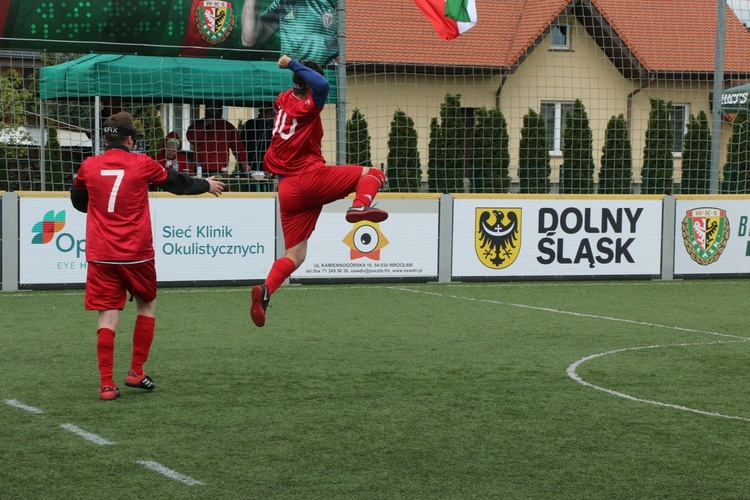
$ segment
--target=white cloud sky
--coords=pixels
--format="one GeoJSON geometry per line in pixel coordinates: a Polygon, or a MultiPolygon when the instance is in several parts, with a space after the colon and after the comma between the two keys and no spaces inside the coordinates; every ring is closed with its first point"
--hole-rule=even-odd
{"type": "Polygon", "coordinates": [[[750,24],[750,0],[728,0],[727,2],[729,6],[733,9],[735,13],[743,23],[747,25],[750,24]]]}

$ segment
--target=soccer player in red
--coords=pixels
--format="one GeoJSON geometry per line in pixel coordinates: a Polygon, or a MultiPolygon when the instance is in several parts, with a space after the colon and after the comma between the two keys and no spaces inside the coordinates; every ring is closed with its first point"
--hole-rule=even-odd
{"type": "Polygon", "coordinates": [[[278,61],[279,68],[287,68],[293,71],[293,88],[279,94],[274,104],[275,119],[270,145],[264,157],[264,169],[278,176],[278,196],[282,228],[285,241],[285,255],[275,261],[264,283],[252,287],[250,315],[255,325],[264,327],[266,309],[271,296],[280,286],[305,260],[308,242],[324,205],[345,197],[354,191],[355,196],[352,206],[346,213],[346,221],[354,223],[364,220],[379,222],[386,220],[389,213],[371,206],[374,198],[385,181],[385,174],[378,169],[353,165],[327,166],[321,152],[323,129],[320,116],[329,92],[329,85],[320,66],[313,62],[298,62],[284,55],[278,61]]]}
{"type": "Polygon", "coordinates": [[[133,349],[130,369],[125,379],[126,386],[154,390],[155,383],[142,369],[147,359],[154,335],[157,282],[154,260],[155,255],[148,198],[149,184],[153,183],[174,194],[198,194],[209,192],[219,197],[225,185],[212,179],[194,179],[183,173],[168,170],[146,155],[131,152],[138,143],[133,118],[127,111],[110,116],[102,126],[107,146],[103,154],[88,158],[81,164],[71,190],[71,201],[78,211],[87,212],[86,239],[87,276],[85,295],[85,309],[98,311],[97,352],[101,383],[99,393],[101,400],[113,400],[119,396],[119,390],[113,379],[114,338],[119,319],[119,312],[124,308],[127,291],[136,302],[137,314],[133,337],[133,349]]]}

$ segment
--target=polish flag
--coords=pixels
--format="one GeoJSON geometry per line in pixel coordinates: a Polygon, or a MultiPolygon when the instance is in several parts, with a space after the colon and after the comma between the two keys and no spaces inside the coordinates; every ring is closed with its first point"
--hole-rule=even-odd
{"type": "Polygon", "coordinates": [[[446,40],[451,40],[456,38],[461,34],[470,29],[476,24],[477,20],[476,4],[474,0],[414,0],[414,2],[427,18],[434,27],[439,35],[446,40]]]}

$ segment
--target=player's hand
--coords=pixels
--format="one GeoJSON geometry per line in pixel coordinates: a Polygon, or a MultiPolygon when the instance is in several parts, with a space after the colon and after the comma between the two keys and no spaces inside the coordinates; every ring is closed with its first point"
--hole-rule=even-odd
{"type": "Polygon", "coordinates": [[[221,195],[226,185],[222,182],[214,180],[214,176],[204,179],[209,182],[210,187],[209,192],[210,193],[217,197],[221,195]]]}
{"type": "Polygon", "coordinates": [[[282,55],[278,61],[278,67],[284,69],[288,68],[289,64],[290,63],[292,59],[286,55],[282,55]]]}

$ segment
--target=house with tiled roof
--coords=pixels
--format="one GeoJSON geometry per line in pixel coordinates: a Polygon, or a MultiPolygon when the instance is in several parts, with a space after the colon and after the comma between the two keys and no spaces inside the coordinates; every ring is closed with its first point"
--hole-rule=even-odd
{"type": "MultiPolygon", "coordinates": [[[[459,94],[469,122],[474,108],[498,107],[507,119],[510,136],[511,176],[516,175],[522,118],[530,108],[543,115],[548,125],[548,142],[553,165],[552,182],[556,181],[562,159],[561,142],[564,114],[578,98],[584,104],[593,134],[593,156],[598,169],[606,126],[611,117],[622,114],[627,120],[633,150],[634,182],[638,184],[651,98],[659,98],[671,103],[675,133],[675,183],[680,181],[682,139],[688,118],[702,111],[711,116],[717,17],[717,2],[708,0],[477,0],[478,24],[453,41],[442,41],[413,2],[405,0],[382,0],[376,6],[365,0],[346,0],[346,43],[341,53],[347,64],[346,109],[360,109],[368,122],[374,166],[386,164],[388,135],[394,111],[401,109],[416,122],[423,171],[426,167],[430,120],[438,115],[446,94],[459,94]]],[[[727,7],[724,55],[725,88],[735,80],[750,78],[750,35],[731,9],[727,7]]],[[[725,122],[722,138],[727,143],[732,125],[725,122]]]]}

